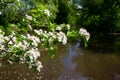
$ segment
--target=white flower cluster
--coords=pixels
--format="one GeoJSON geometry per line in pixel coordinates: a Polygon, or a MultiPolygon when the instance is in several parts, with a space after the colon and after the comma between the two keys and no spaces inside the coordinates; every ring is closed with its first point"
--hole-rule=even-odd
{"type": "Polygon", "coordinates": [[[37,69],[40,73],[40,69],[43,68],[43,67],[40,61],[37,61],[36,63],[37,69]]]}
{"type": "Polygon", "coordinates": [[[30,55],[30,60],[31,62],[36,61],[39,56],[40,58],[40,54],[37,48],[33,48],[31,49],[25,53],[25,57],[26,55],[30,55]]]}
{"type": "Polygon", "coordinates": [[[32,20],[32,17],[27,14],[25,15],[28,20],[32,20]]]}
{"type": "Polygon", "coordinates": [[[1,33],[0,35],[0,40],[1,38],[0,43],[0,50],[4,49],[5,45],[3,45],[5,41],[4,42],[4,37],[1,33]]]}
{"type": "Polygon", "coordinates": [[[35,66],[36,66],[38,71],[41,71],[39,70],[43,67],[42,66],[41,62],[37,60],[38,58],[39,56],[40,58],[40,53],[38,49],[38,45],[40,44],[40,39],[37,37],[29,34],[25,35],[21,35],[21,38],[19,35],[19,38],[16,37],[15,32],[12,32],[12,34],[8,36],[5,36],[4,30],[3,32],[0,28],[0,39],[1,37],[0,44],[0,50],[1,54],[5,55],[5,54],[9,53],[13,53],[15,54],[13,55],[18,57],[20,56],[20,58],[21,62],[24,63],[29,63],[29,67],[31,68],[35,66]],[[13,52],[17,52],[13,50],[17,49],[16,48],[25,52],[25,54],[24,52],[22,56],[22,54],[20,55],[18,55],[15,53],[13,52]],[[29,60],[26,59],[30,58],[29,59],[29,60]],[[19,39],[20,38],[22,39],[19,39]]]}
{"type": "Polygon", "coordinates": [[[33,29],[31,25],[27,25],[30,30],[32,31],[33,29]]]}
{"type": "Polygon", "coordinates": [[[62,24],[58,26],[57,25],[56,30],[60,30],[59,31],[63,29],[63,28],[67,28],[65,29],[70,30],[70,25],[69,24],[65,25],[67,24],[62,24]]]}
{"type": "Polygon", "coordinates": [[[83,28],[80,28],[79,33],[80,35],[85,36],[86,40],[88,41],[90,37],[89,31],[88,33],[87,30],[83,28]]]}
{"type": "Polygon", "coordinates": [[[47,8],[46,10],[45,8],[44,13],[45,14],[49,17],[50,16],[50,12],[47,8]]]}
{"type": "MultiPolygon", "coordinates": [[[[57,41],[58,42],[59,42],[65,45],[66,43],[67,45],[67,38],[65,34],[66,33],[61,32],[63,31],[55,32],[57,31],[51,32],[43,31],[42,29],[36,30],[37,29],[33,30],[36,34],[35,34],[36,36],[30,34],[18,35],[19,34],[15,35],[17,34],[13,31],[10,35],[6,36],[5,37],[5,32],[0,29],[0,39],[1,37],[0,44],[0,52],[3,54],[11,53],[15,55],[13,56],[19,58],[21,63],[27,63],[29,66],[29,68],[34,68],[32,67],[36,66],[36,68],[39,72],[43,66],[42,65],[40,61],[38,61],[38,57],[40,57],[40,53],[38,47],[40,43],[44,43],[43,44],[47,42],[50,44],[52,44],[57,41]],[[17,50],[20,51],[22,52],[17,52],[17,50]],[[18,36],[20,37],[17,37],[18,36]]],[[[33,20],[32,19],[30,16],[26,15],[26,16],[29,20],[33,20]]],[[[68,25],[65,27],[69,29],[71,27],[68,25]]],[[[11,62],[10,59],[9,62],[11,62]]],[[[63,24],[62,26],[64,27],[63,24]]],[[[31,29],[31,26],[30,27],[31,29]]]]}
{"type": "Polygon", "coordinates": [[[0,39],[0,44],[4,43],[4,35],[3,37],[4,33],[1,29],[0,31],[0,37],[1,41],[0,39]]]}
{"type": "Polygon", "coordinates": [[[43,68],[43,67],[40,61],[36,60],[38,59],[39,56],[40,58],[40,54],[38,48],[33,48],[29,50],[25,53],[24,57],[27,58],[28,56],[30,60],[29,67],[29,68],[33,68],[31,67],[36,66],[38,71],[40,72],[40,69],[43,68]]]}
{"type": "Polygon", "coordinates": [[[39,35],[42,35],[43,34],[43,30],[42,29],[38,30],[34,29],[36,30],[33,31],[39,35]]]}
{"type": "Polygon", "coordinates": [[[58,40],[58,42],[63,42],[61,43],[65,45],[66,43],[67,45],[67,39],[66,35],[62,32],[50,32],[44,31],[42,29],[38,30],[34,30],[34,32],[38,35],[40,35],[44,37],[40,40],[44,42],[46,40],[48,40],[50,44],[51,43],[55,40],[58,40]],[[47,38],[48,39],[46,39],[46,38],[47,38]]]}
{"type": "Polygon", "coordinates": [[[57,35],[58,37],[58,41],[63,43],[64,45],[67,44],[67,38],[63,32],[59,32],[57,35]]]}
{"type": "Polygon", "coordinates": [[[40,42],[40,39],[39,38],[35,36],[31,36],[30,34],[27,34],[26,38],[32,41],[32,43],[31,44],[36,47],[37,47],[40,42]]]}

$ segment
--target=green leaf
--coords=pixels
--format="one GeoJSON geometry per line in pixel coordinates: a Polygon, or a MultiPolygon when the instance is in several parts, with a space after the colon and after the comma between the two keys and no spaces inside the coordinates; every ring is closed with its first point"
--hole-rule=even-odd
{"type": "Polygon", "coordinates": [[[73,31],[68,31],[67,34],[68,37],[76,37],[76,36],[78,33],[76,31],[72,30],[73,31]]]}
{"type": "Polygon", "coordinates": [[[48,52],[51,58],[53,59],[54,57],[54,47],[51,47],[48,52]]]}
{"type": "Polygon", "coordinates": [[[26,61],[30,61],[30,57],[28,56],[26,56],[26,61]]]}

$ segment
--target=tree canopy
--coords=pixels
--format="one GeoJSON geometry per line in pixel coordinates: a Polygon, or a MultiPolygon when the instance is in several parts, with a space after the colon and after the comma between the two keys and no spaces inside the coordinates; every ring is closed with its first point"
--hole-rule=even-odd
{"type": "Polygon", "coordinates": [[[78,23],[79,24],[84,27],[88,29],[91,32],[100,33],[102,33],[115,32],[120,30],[117,28],[119,28],[117,24],[118,24],[120,20],[119,19],[120,15],[119,17],[120,12],[119,14],[120,8],[120,1],[118,0],[96,0],[98,1],[94,0],[81,0],[82,2],[82,4],[81,4],[83,8],[81,10],[81,15],[79,20],[78,23]]]}

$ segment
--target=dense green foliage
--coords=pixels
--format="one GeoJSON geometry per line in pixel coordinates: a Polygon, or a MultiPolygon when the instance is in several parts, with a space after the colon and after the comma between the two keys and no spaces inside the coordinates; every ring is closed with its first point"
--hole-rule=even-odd
{"type": "MultiPolygon", "coordinates": [[[[68,23],[72,25],[71,27],[74,28],[79,29],[81,27],[85,28],[90,32],[91,36],[90,43],[92,43],[88,45],[96,46],[96,44],[100,44],[102,43],[98,42],[102,40],[100,39],[103,35],[104,38],[104,35],[111,36],[120,35],[120,0],[60,0],[58,3],[59,6],[58,7],[59,12],[57,14],[57,18],[55,20],[56,23],[68,23]],[[100,38],[98,38],[99,36],[100,38]],[[114,35],[111,35],[112,34],[114,35]]],[[[120,42],[118,40],[117,45],[118,47],[120,42]]],[[[115,43],[117,42],[115,41],[114,41],[115,43]]],[[[115,44],[114,46],[116,46],[115,44]]],[[[103,43],[104,45],[104,42],[103,43]]]]}
{"type": "Polygon", "coordinates": [[[54,58],[54,51],[57,49],[56,44],[59,43],[66,45],[69,41],[71,38],[75,40],[76,39],[81,39],[84,41],[85,45],[85,47],[87,46],[86,44],[89,39],[90,35],[87,31],[87,30],[82,28],[79,30],[74,30],[70,28],[70,24],[67,24],[69,20],[68,18],[67,20],[69,13],[69,6],[67,5],[61,0],[61,2],[59,2],[56,0],[31,0],[2,0],[0,3],[0,21],[1,19],[0,26],[0,62],[3,61],[7,62],[11,64],[17,63],[22,64],[27,64],[31,69],[38,70],[40,73],[40,69],[43,67],[41,63],[38,59],[39,56],[40,58],[40,51],[41,49],[47,51],[51,58],[54,58]],[[55,18],[56,20],[59,18],[61,19],[61,23],[58,19],[57,23],[59,24],[54,23],[55,18]],[[59,14],[59,16],[57,13],[57,17],[56,19],[56,15],[57,11],[59,14]],[[61,5],[64,5],[61,10],[61,5]],[[58,10],[60,10],[60,14],[58,11],[58,10]],[[65,14],[65,15],[63,14],[64,12],[65,14]],[[61,17],[62,15],[63,17],[63,18],[61,17]]]}
{"type": "Polygon", "coordinates": [[[120,11],[119,13],[120,9],[120,0],[96,0],[98,1],[94,0],[81,0],[82,2],[82,4],[81,4],[83,8],[82,7],[81,12],[80,21],[77,23],[84,27],[88,29],[90,32],[97,33],[104,33],[115,32],[119,31],[120,27],[118,24],[120,21],[120,15],[119,17],[120,11]]]}
{"type": "MultiPolygon", "coordinates": [[[[97,35],[95,34],[113,33],[117,32],[118,34],[120,31],[120,0],[69,0],[1,0],[0,5],[0,37],[2,38],[0,44],[0,51],[6,53],[5,57],[9,60],[13,61],[14,62],[18,61],[22,58],[20,57],[25,57],[26,62],[28,65],[35,64],[36,67],[35,61],[31,63],[30,56],[32,55],[27,55],[25,54],[31,52],[29,51],[30,49],[37,52],[35,53],[38,54],[38,48],[43,48],[48,52],[52,59],[54,56],[54,50],[56,49],[56,45],[57,43],[61,43],[65,45],[68,42],[72,42],[68,40],[72,40],[81,39],[85,43],[85,47],[87,46],[86,42],[87,42],[90,36],[89,31],[92,35],[92,37],[97,35]],[[27,51],[21,49],[21,44],[25,42],[25,41],[29,44],[26,50],[27,51]],[[85,27],[88,31],[88,32],[84,29],[85,27]],[[18,46],[17,47],[15,46],[14,48],[14,44],[18,46]],[[6,47],[6,50],[4,50],[4,47],[6,47]],[[84,27],[82,28],[79,30],[80,27],[84,27]],[[8,42],[12,41],[12,43],[8,42]],[[33,49],[36,48],[35,50],[33,49]]],[[[35,60],[37,60],[36,58],[35,56],[35,60]]],[[[118,44],[119,42],[115,43],[118,44]]]]}
{"type": "Polygon", "coordinates": [[[120,32],[120,0],[58,0],[58,8],[59,12],[57,14],[57,18],[55,20],[56,23],[68,23],[76,25],[75,24],[77,25],[75,26],[83,27],[87,29],[92,33],[96,33],[100,34],[103,33],[107,33],[120,32]]]}

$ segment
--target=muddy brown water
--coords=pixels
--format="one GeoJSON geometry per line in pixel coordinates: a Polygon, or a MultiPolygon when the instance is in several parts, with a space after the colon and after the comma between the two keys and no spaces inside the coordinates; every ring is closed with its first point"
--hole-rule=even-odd
{"type": "Polygon", "coordinates": [[[100,53],[95,52],[91,50],[85,49],[79,47],[79,43],[75,43],[77,44],[70,44],[66,46],[60,45],[59,44],[58,49],[55,53],[55,58],[53,59],[52,60],[46,52],[41,52],[40,62],[42,60],[43,68],[40,73],[36,72],[34,72],[29,69],[24,65],[19,65],[17,64],[13,65],[3,64],[1,68],[0,66],[0,80],[120,80],[120,55],[113,52],[111,53],[103,54],[99,52],[100,53]]]}

